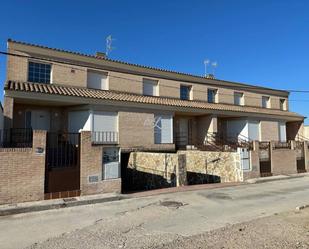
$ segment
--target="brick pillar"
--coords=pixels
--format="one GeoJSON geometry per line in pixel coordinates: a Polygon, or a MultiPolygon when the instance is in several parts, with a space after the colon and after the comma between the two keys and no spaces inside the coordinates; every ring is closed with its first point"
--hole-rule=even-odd
{"type": "Polygon", "coordinates": [[[291,150],[295,150],[296,148],[296,141],[295,140],[291,140],[291,150]]]}
{"type": "Polygon", "coordinates": [[[88,176],[91,175],[97,175],[98,179],[99,179],[98,171],[96,168],[95,162],[92,160],[95,160],[95,156],[92,151],[91,144],[91,132],[89,131],[81,131],[80,147],[80,188],[82,192],[87,188],[85,187],[89,184],[88,180],[88,176]]]}
{"type": "Polygon", "coordinates": [[[176,181],[177,186],[183,186],[187,185],[187,178],[186,161],[186,155],[184,154],[178,154],[178,162],[176,166],[176,175],[177,183],[176,181]]]}
{"type": "Polygon", "coordinates": [[[7,129],[12,128],[13,124],[13,115],[14,103],[14,99],[11,97],[5,96],[4,101],[3,111],[4,121],[4,129],[7,129]]]}
{"type": "Polygon", "coordinates": [[[305,168],[308,173],[309,171],[309,150],[308,145],[309,147],[309,142],[305,141],[304,142],[304,152],[305,168]]]}
{"type": "Polygon", "coordinates": [[[33,145],[34,153],[35,153],[39,154],[37,150],[36,152],[36,148],[41,148],[43,149],[43,153],[45,153],[46,147],[46,136],[47,132],[44,130],[34,130],[33,133],[33,145]]]}
{"type": "Polygon", "coordinates": [[[43,200],[44,198],[45,186],[45,171],[46,149],[46,136],[47,132],[43,130],[34,130],[33,133],[33,138],[32,151],[33,157],[30,168],[29,169],[29,174],[32,174],[34,178],[31,182],[32,188],[28,190],[28,192],[32,191],[29,194],[33,195],[33,200],[43,200]]]}
{"type": "Polygon", "coordinates": [[[259,141],[253,141],[253,150],[250,151],[250,161],[251,171],[248,175],[247,171],[245,175],[244,173],[244,178],[256,178],[260,176],[260,166],[259,149],[259,141]]]}

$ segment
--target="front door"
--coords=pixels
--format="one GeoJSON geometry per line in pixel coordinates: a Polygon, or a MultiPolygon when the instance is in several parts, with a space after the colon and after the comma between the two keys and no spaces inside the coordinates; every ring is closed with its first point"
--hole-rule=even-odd
{"type": "Polygon", "coordinates": [[[179,133],[178,137],[179,145],[184,145],[182,146],[188,145],[188,138],[189,124],[188,119],[180,119],[179,122],[179,133]]]}
{"type": "Polygon", "coordinates": [[[36,111],[31,111],[31,126],[33,130],[44,130],[49,131],[50,127],[50,114],[48,111],[40,110],[34,110],[36,111]]]}

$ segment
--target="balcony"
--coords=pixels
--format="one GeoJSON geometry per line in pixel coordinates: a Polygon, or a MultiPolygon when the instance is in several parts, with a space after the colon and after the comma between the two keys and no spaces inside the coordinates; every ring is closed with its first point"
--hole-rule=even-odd
{"type": "Polygon", "coordinates": [[[109,144],[111,145],[120,143],[119,142],[119,136],[118,132],[112,131],[93,131],[91,134],[91,136],[92,144],[97,145],[102,145],[109,144]]]}

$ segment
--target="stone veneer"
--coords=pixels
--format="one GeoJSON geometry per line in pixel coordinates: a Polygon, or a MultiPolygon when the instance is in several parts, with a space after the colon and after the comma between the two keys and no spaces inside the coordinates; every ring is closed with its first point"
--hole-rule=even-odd
{"type": "Polygon", "coordinates": [[[206,175],[210,175],[219,177],[221,182],[239,182],[243,180],[242,170],[241,170],[239,153],[233,152],[224,152],[202,151],[179,151],[176,153],[158,153],[136,152],[131,153],[129,160],[128,168],[134,169],[138,171],[160,176],[161,176],[168,181],[172,181],[173,174],[176,176],[177,186],[185,185],[187,180],[183,173],[184,171],[194,173],[206,175]]]}

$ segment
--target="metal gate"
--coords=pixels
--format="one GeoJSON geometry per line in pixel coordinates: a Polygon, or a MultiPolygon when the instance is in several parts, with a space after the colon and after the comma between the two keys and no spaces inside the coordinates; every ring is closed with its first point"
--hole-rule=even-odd
{"type": "Polygon", "coordinates": [[[305,146],[304,142],[298,141],[295,142],[297,161],[297,172],[300,173],[304,173],[306,172],[305,161],[305,150],[304,146],[305,146]]]}
{"type": "Polygon", "coordinates": [[[70,197],[80,195],[80,133],[70,133],[48,132],[47,135],[46,160],[45,191],[45,199],[70,197]]]}
{"type": "Polygon", "coordinates": [[[260,169],[260,176],[263,177],[272,176],[271,168],[271,164],[270,147],[270,142],[259,142],[259,151],[260,169]]]}

